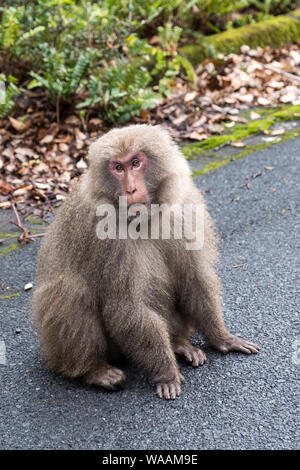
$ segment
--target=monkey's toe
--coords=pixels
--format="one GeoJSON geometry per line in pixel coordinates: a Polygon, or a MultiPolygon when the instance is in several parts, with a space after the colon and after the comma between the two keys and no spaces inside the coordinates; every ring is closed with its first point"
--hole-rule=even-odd
{"type": "Polygon", "coordinates": [[[180,383],[176,382],[170,382],[168,383],[158,383],[157,385],[156,392],[159,398],[164,398],[168,400],[171,399],[173,400],[181,394],[181,387],[180,383]]]}
{"type": "Polygon", "coordinates": [[[125,375],[123,371],[117,368],[107,365],[108,366],[103,366],[98,370],[86,376],[85,381],[88,385],[93,385],[102,387],[108,390],[115,391],[123,388],[125,380],[125,375]]]}

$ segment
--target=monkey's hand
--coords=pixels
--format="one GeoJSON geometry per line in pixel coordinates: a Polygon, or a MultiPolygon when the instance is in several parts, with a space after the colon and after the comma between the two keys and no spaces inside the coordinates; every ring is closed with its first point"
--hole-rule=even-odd
{"type": "Polygon", "coordinates": [[[230,351],[236,351],[241,352],[245,354],[257,354],[260,349],[260,347],[242,338],[237,337],[237,336],[232,335],[227,338],[221,340],[213,346],[218,350],[225,354],[229,352],[230,351]]]}
{"type": "Polygon", "coordinates": [[[171,399],[173,400],[181,394],[181,383],[185,380],[180,372],[177,372],[176,376],[173,381],[167,382],[160,382],[156,384],[156,394],[157,394],[159,398],[164,398],[168,400],[171,399]]]}
{"type": "Polygon", "coordinates": [[[204,364],[206,360],[206,356],[204,352],[199,348],[195,347],[188,342],[186,341],[180,341],[182,342],[177,342],[173,344],[173,349],[175,353],[179,355],[184,357],[186,361],[191,363],[193,367],[197,367],[204,364]]]}

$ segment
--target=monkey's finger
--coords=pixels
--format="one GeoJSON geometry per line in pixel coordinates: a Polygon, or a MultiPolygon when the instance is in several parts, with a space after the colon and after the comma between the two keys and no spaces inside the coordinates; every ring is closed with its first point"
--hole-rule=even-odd
{"type": "Polygon", "coordinates": [[[198,352],[194,352],[193,355],[192,366],[194,367],[198,367],[200,363],[200,358],[197,353],[198,352]]]}
{"type": "Polygon", "coordinates": [[[251,354],[257,354],[258,352],[258,350],[250,346],[245,346],[248,350],[250,353],[251,354]]]}
{"type": "Polygon", "coordinates": [[[260,349],[260,347],[255,344],[250,342],[246,342],[245,346],[249,348],[253,353],[257,353],[260,349]]]}
{"type": "Polygon", "coordinates": [[[238,351],[246,354],[251,354],[251,351],[242,345],[237,345],[232,348],[232,350],[238,351]]]}
{"type": "Polygon", "coordinates": [[[176,392],[176,396],[179,396],[181,393],[181,387],[179,383],[177,381],[175,384],[176,392]]]}
{"type": "Polygon", "coordinates": [[[176,391],[176,383],[171,383],[169,387],[170,389],[170,398],[174,400],[175,399],[177,394],[176,391]]]}
{"type": "Polygon", "coordinates": [[[180,372],[178,372],[175,378],[175,381],[179,383],[179,384],[184,382],[185,380],[183,376],[180,372]]]}
{"type": "Polygon", "coordinates": [[[168,384],[163,384],[163,395],[165,399],[170,399],[170,395],[169,386],[168,384]]]}
{"type": "Polygon", "coordinates": [[[186,361],[191,362],[193,362],[193,356],[190,352],[186,351],[185,350],[184,356],[186,360],[186,361]]]}
{"type": "Polygon", "coordinates": [[[206,362],[207,358],[205,354],[202,350],[200,350],[198,351],[199,361],[200,365],[202,365],[206,362]]]}
{"type": "Polygon", "coordinates": [[[195,349],[193,352],[193,359],[192,366],[194,367],[198,367],[199,365],[203,365],[206,360],[206,356],[205,355],[200,349],[196,348],[195,349]]]}
{"type": "Polygon", "coordinates": [[[247,354],[251,354],[254,353],[254,354],[258,353],[259,350],[257,346],[252,343],[246,341],[242,341],[238,343],[233,345],[231,349],[234,350],[242,352],[247,354]]]}
{"type": "Polygon", "coordinates": [[[191,352],[188,350],[186,346],[177,346],[175,350],[175,353],[180,356],[184,356],[185,360],[188,362],[192,362],[193,359],[192,356],[191,352]]]}
{"type": "Polygon", "coordinates": [[[156,393],[160,399],[161,397],[162,399],[162,388],[161,384],[157,384],[156,393]]]}

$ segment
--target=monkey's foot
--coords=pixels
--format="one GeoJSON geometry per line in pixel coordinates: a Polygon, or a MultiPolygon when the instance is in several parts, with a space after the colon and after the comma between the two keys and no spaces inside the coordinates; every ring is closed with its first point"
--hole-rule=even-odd
{"type": "Polygon", "coordinates": [[[240,338],[236,336],[231,336],[228,338],[223,339],[225,340],[220,340],[218,343],[214,344],[214,347],[225,354],[229,352],[230,351],[236,351],[241,352],[245,354],[257,354],[260,349],[260,347],[242,338],[240,338]]]}
{"type": "Polygon", "coordinates": [[[206,360],[206,356],[204,352],[199,348],[193,346],[187,341],[181,341],[183,342],[174,343],[173,345],[173,349],[175,353],[184,357],[186,361],[191,363],[193,367],[197,367],[204,364],[206,360]]]}
{"type": "Polygon", "coordinates": [[[100,367],[95,371],[86,375],[84,379],[85,383],[89,385],[94,385],[99,386],[112,391],[118,390],[123,388],[125,380],[125,375],[122,370],[111,366],[109,364],[105,364],[100,367]]]}
{"type": "Polygon", "coordinates": [[[175,381],[171,382],[165,383],[158,383],[156,386],[156,392],[159,398],[164,398],[168,400],[171,399],[173,400],[181,394],[181,386],[179,382],[175,381]]]}

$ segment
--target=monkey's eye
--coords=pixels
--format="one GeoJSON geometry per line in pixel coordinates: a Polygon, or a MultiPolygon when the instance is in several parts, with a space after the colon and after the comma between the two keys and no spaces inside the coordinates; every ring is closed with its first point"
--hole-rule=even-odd
{"type": "Polygon", "coordinates": [[[138,168],[140,166],[140,162],[137,158],[132,161],[132,165],[134,168],[138,168]]]}
{"type": "Polygon", "coordinates": [[[120,164],[116,164],[115,169],[117,172],[122,173],[120,172],[124,171],[124,167],[120,164]]]}

